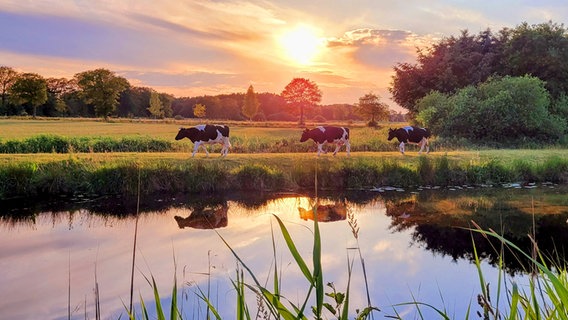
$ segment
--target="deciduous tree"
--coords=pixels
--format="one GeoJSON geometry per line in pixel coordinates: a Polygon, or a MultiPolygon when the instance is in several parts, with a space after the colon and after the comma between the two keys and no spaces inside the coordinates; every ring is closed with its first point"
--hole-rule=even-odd
{"type": "Polygon", "coordinates": [[[293,111],[299,110],[299,124],[304,125],[304,109],[317,105],[321,100],[322,94],[316,83],[304,78],[294,78],[285,88],[281,94],[284,99],[286,100],[287,104],[291,106],[293,111]]]}
{"type": "Polygon", "coordinates": [[[380,98],[377,94],[369,93],[364,96],[359,98],[359,102],[356,106],[356,112],[364,118],[370,119],[368,125],[373,127],[377,126],[376,120],[387,120],[389,117],[389,109],[387,104],[380,101],[380,98]]]}
{"type": "Polygon", "coordinates": [[[69,114],[69,109],[67,103],[67,99],[79,90],[75,79],[70,80],[65,78],[47,78],[47,85],[48,101],[43,108],[44,115],[49,115],[51,116],[69,114]]]}
{"type": "Polygon", "coordinates": [[[0,114],[4,114],[6,111],[6,106],[8,102],[8,95],[10,88],[17,78],[18,73],[14,69],[10,67],[4,66],[0,66],[0,99],[1,97],[0,104],[0,114]]]}
{"type": "Polygon", "coordinates": [[[114,112],[119,103],[120,93],[129,87],[129,82],[124,78],[116,75],[111,71],[103,68],[94,70],[82,72],[75,75],[78,86],[82,89],[81,94],[86,103],[94,105],[95,115],[104,117],[106,119],[114,112]]]}
{"type": "Polygon", "coordinates": [[[195,104],[193,108],[193,115],[198,118],[204,118],[206,115],[206,106],[202,104],[195,104]]]}
{"type": "Polygon", "coordinates": [[[504,56],[506,57],[506,64],[508,68],[508,75],[515,76],[523,76],[528,74],[537,77],[546,82],[546,88],[551,94],[553,98],[557,98],[568,92],[568,31],[562,24],[558,24],[550,22],[533,25],[530,25],[525,22],[509,32],[509,39],[505,48],[504,56]]]}
{"type": "Polygon", "coordinates": [[[33,73],[24,73],[17,77],[17,78],[10,88],[10,99],[16,104],[24,105],[26,104],[32,107],[32,113],[34,119],[37,113],[37,107],[43,105],[47,100],[47,81],[40,75],[33,73]]]}

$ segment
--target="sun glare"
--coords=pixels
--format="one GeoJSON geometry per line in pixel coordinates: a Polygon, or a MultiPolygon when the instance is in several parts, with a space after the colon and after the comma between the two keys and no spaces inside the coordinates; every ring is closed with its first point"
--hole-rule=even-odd
{"type": "Polygon", "coordinates": [[[285,56],[289,59],[298,64],[307,65],[312,63],[314,59],[322,48],[322,40],[316,35],[316,31],[311,27],[304,25],[300,25],[295,28],[284,33],[280,38],[280,43],[284,50],[285,56]]]}

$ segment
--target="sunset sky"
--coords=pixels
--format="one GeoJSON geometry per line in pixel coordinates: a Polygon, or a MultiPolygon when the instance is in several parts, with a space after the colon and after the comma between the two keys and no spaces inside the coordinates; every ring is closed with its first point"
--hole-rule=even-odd
{"type": "Polygon", "coordinates": [[[568,13],[568,5],[565,0],[523,1],[504,0],[494,1],[429,1],[417,0],[395,1],[367,0],[328,1],[281,0],[277,1],[247,0],[188,1],[180,0],[123,0],[0,0],[0,65],[9,66],[21,72],[34,72],[46,77],[70,77],[79,72],[105,67],[128,79],[132,85],[150,87],[179,97],[231,93],[244,93],[252,83],[255,92],[280,93],[294,77],[303,77],[314,81],[323,92],[322,103],[357,103],[359,97],[370,92],[380,95],[383,101],[392,104],[387,88],[391,82],[392,68],[398,62],[415,62],[417,47],[426,47],[444,37],[457,36],[466,28],[472,35],[489,28],[495,32],[505,27],[513,28],[523,22],[534,24],[547,22],[564,23],[568,13]]]}

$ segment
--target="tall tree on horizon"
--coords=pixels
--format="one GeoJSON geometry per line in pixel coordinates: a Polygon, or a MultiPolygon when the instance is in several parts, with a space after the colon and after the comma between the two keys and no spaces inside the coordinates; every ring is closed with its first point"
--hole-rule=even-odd
{"type": "Polygon", "coordinates": [[[152,90],[150,94],[150,96],[148,104],[149,105],[147,109],[151,116],[155,118],[164,118],[164,112],[161,100],[159,95],[156,91],[152,90]]]}
{"type": "Polygon", "coordinates": [[[244,98],[244,103],[242,109],[242,113],[250,120],[257,114],[259,107],[259,102],[255,92],[252,85],[250,85],[244,98]]]}
{"type": "Polygon", "coordinates": [[[377,94],[369,93],[359,98],[359,102],[356,106],[356,112],[360,115],[365,118],[371,118],[368,125],[376,128],[377,124],[376,120],[385,120],[389,118],[389,109],[387,104],[380,101],[380,98],[377,94]]]}
{"type": "Polygon", "coordinates": [[[281,94],[286,101],[294,110],[299,109],[300,116],[299,121],[300,126],[305,124],[304,117],[304,109],[314,106],[321,102],[322,94],[316,83],[308,79],[302,78],[294,78],[285,88],[281,94]]]}

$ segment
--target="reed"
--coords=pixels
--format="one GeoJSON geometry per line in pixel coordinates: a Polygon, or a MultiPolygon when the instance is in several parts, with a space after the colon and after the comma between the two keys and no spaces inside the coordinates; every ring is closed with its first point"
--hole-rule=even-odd
{"type": "Polygon", "coordinates": [[[501,252],[506,248],[531,262],[533,269],[525,271],[530,275],[528,288],[524,289],[511,279],[512,288],[508,290],[502,289],[501,273],[496,291],[496,300],[491,298],[491,292],[489,288],[489,284],[485,282],[477,254],[475,255],[480,283],[481,292],[478,296],[478,303],[482,308],[482,312],[479,312],[479,316],[485,319],[568,319],[568,272],[565,264],[554,263],[552,257],[546,257],[539,252],[538,246],[533,236],[529,235],[534,246],[532,252],[525,252],[512,242],[493,230],[484,230],[477,226],[472,231],[500,241],[502,245],[501,252]],[[506,295],[505,306],[500,305],[500,298],[504,290],[506,295]]]}
{"type": "MultiPolygon", "coordinates": [[[[124,154],[112,153],[97,156],[86,154],[74,154],[57,157],[46,156],[0,161],[0,199],[68,194],[99,195],[104,194],[135,195],[137,191],[138,170],[141,176],[141,194],[191,192],[215,192],[248,190],[295,191],[313,188],[314,155],[302,154],[277,154],[233,155],[229,158],[200,157],[192,159],[178,155],[169,155],[133,153],[124,154]]],[[[504,158],[493,157],[457,156],[447,154],[400,158],[377,153],[350,157],[323,157],[318,160],[319,190],[344,190],[349,189],[368,190],[376,187],[391,186],[406,188],[431,185],[445,186],[460,185],[499,185],[509,183],[537,183],[546,182],[568,184],[568,159],[554,154],[535,161],[530,153],[504,158]]]]}

